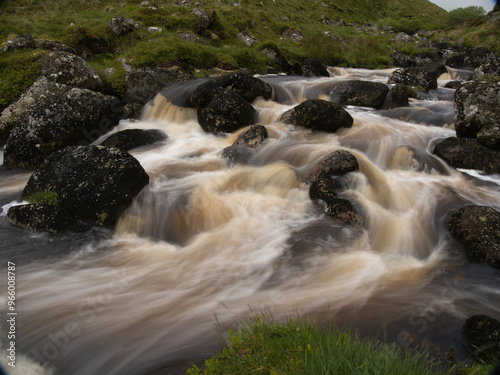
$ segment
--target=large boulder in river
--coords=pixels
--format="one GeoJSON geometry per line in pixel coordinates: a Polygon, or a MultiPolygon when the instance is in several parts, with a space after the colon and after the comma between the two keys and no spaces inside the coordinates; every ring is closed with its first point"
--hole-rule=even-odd
{"type": "Polygon", "coordinates": [[[205,132],[222,133],[229,133],[244,127],[255,123],[257,119],[257,113],[253,106],[244,99],[238,92],[230,90],[223,92],[218,95],[206,106],[198,110],[197,115],[199,124],[205,132]]]}
{"type": "Polygon", "coordinates": [[[42,231],[52,233],[57,233],[65,230],[75,225],[76,219],[65,210],[55,205],[34,203],[32,204],[28,204],[9,207],[7,214],[8,219],[16,226],[34,231],[42,231]]]}
{"type": "Polygon", "coordinates": [[[493,149],[500,149],[500,80],[498,78],[489,78],[468,82],[461,86],[454,94],[455,116],[455,129],[458,137],[475,138],[482,144],[493,149]]]}
{"type": "Polygon", "coordinates": [[[270,99],[272,94],[272,89],[270,85],[261,80],[243,72],[234,72],[205,82],[196,87],[192,92],[190,100],[193,105],[198,108],[202,108],[206,106],[218,95],[225,91],[234,91],[241,95],[244,99],[250,103],[258,97],[262,97],[265,99],[270,99]]]}
{"type": "Polygon", "coordinates": [[[389,91],[389,87],[383,83],[357,80],[352,80],[350,81],[343,81],[334,83],[331,87],[331,90],[329,94],[333,102],[342,105],[349,105],[369,107],[379,109],[383,106],[384,102],[389,91]]]}
{"type": "Polygon", "coordinates": [[[48,52],[39,59],[41,75],[47,78],[51,82],[95,90],[100,90],[103,86],[103,82],[95,69],[90,66],[80,57],[70,53],[64,52],[48,52]]]}
{"type": "Polygon", "coordinates": [[[157,129],[127,129],[113,134],[106,138],[101,144],[101,146],[110,147],[114,147],[124,151],[128,151],[136,148],[161,142],[167,139],[167,135],[163,130],[157,129]]]}
{"type": "Polygon", "coordinates": [[[453,211],[448,226],[449,229],[454,238],[462,245],[469,260],[473,262],[481,262],[500,269],[500,213],[491,207],[483,206],[476,206],[470,205],[453,211]]]}
{"type": "Polygon", "coordinates": [[[64,209],[77,218],[91,224],[103,226],[114,226],[121,212],[131,203],[133,198],[149,183],[149,177],[140,164],[135,158],[126,152],[113,148],[108,148],[100,146],[73,146],[53,153],[44,162],[31,176],[22,193],[22,198],[25,199],[37,192],[49,190],[56,194],[60,209],[64,209]]]}
{"type": "Polygon", "coordinates": [[[319,99],[310,99],[312,100],[307,100],[282,114],[281,121],[285,123],[317,130],[328,132],[335,132],[341,128],[350,128],[353,123],[353,118],[348,112],[339,105],[331,102],[319,99]]]}
{"type": "Polygon", "coordinates": [[[113,128],[122,114],[119,104],[119,98],[105,95],[86,89],[65,87],[52,96],[41,99],[28,109],[24,115],[18,120],[15,126],[11,131],[4,150],[4,165],[30,169],[35,169],[54,151],[73,145],[81,143],[89,144],[113,128]]]}
{"type": "Polygon", "coordinates": [[[423,90],[428,91],[432,89],[437,89],[437,74],[430,72],[426,69],[421,67],[409,67],[411,68],[398,69],[393,72],[389,78],[388,83],[400,83],[405,85],[420,86],[423,90]]]}
{"type": "Polygon", "coordinates": [[[389,108],[391,109],[401,107],[405,107],[409,106],[409,95],[408,90],[406,85],[400,84],[395,84],[391,89],[389,95],[389,108]]]}
{"type": "Polygon", "coordinates": [[[462,329],[462,334],[468,346],[472,352],[474,357],[482,362],[493,364],[500,362],[500,321],[484,315],[476,315],[467,319],[462,329]]]}
{"type": "Polygon", "coordinates": [[[487,47],[480,46],[468,49],[466,52],[448,57],[445,61],[445,65],[457,69],[462,69],[473,70],[481,65],[488,63],[490,61],[494,61],[496,58],[495,54],[487,47]]]}
{"type": "Polygon", "coordinates": [[[463,138],[449,137],[435,144],[433,152],[448,163],[451,167],[458,168],[479,170],[489,174],[500,173],[500,154],[483,146],[473,139],[467,138],[463,138]]]}

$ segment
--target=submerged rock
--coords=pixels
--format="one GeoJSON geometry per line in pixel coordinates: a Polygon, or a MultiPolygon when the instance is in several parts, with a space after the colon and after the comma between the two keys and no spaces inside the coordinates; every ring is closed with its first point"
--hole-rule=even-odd
{"type": "Polygon", "coordinates": [[[333,102],[342,105],[349,105],[369,107],[379,109],[383,106],[384,102],[389,91],[389,87],[383,83],[357,80],[352,80],[350,81],[343,81],[334,83],[331,87],[331,90],[329,94],[333,102]]]}
{"type": "Polygon", "coordinates": [[[256,125],[252,126],[246,131],[238,136],[236,140],[234,141],[233,146],[239,145],[248,147],[253,148],[257,148],[264,140],[268,138],[268,132],[265,126],[259,124],[256,125]]]}
{"type": "Polygon", "coordinates": [[[469,260],[473,262],[479,262],[487,264],[500,269],[500,213],[491,207],[483,206],[466,206],[460,209],[452,211],[451,218],[448,225],[448,228],[455,239],[462,245],[469,260]]]}
{"type": "Polygon", "coordinates": [[[455,168],[459,168],[479,170],[489,174],[500,173],[500,154],[483,146],[473,139],[467,138],[463,138],[449,137],[435,144],[433,153],[443,159],[451,166],[455,168]]]}
{"type": "Polygon", "coordinates": [[[10,207],[7,213],[7,216],[14,225],[33,231],[43,231],[51,233],[57,233],[65,230],[76,224],[76,219],[65,210],[59,207],[47,204],[43,204],[33,203],[34,204],[29,204],[10,207]]]}
{"type": "Polygon", "coordinates": [[[149,145],[163,141],[168,138],[165,132],[159,129],[128,129],[112,134],[101,143],[101,146],[114,147],[124,151],[128,151],[138,147],[149,145]]]}
{"type": "Polygon", "coordinates": [[[463,85],[456,91],[454,96],[455,114],[455,129],[458,137],[471,138],[477,138],[478,142],[487,147],[500,150],[500,80],[492,78],[468,82],[463,85]]]}
{"type": "Polygon", "coordinates": [[[490,364],[494,364],[500,361],[500,321],[484,315],[476,315],[467,319],[462,329],[462,334],[468,346],[476,359],[490,364]]]}
{"type": "Polygon", "coordinates": [[[347,128],[351,127],[353,123],[353,119],[349,113],[339,105],[328,101],[317,99],[310,99],[312,100],[307,100],[286,112],[281,117],[281,121],[285,123],[328,132],[335,132],[341,128],[347,128]]]}
{"type": "Polygon", "coordinates": [[[250,103],[260,96],[267,100],[271,98],[272,93],[272,89],[270,85],[261,80],[243,72],[235,72],[204,82],[198,86],[192,91],[190,101],[197,108],[202,108],[206,106],[218,95],[225,91],[234,91],[241,95],[244,99],[250,103]]]}
{"type": "Polygon", "coordinates": [[[75,146],[54,152],[45,161],[31,176],[22,193],[23,200],[39,191],[50,190],[56,194],[60,208],[67,210],[70,214],[88,223],[101,226],[114,226],[121,212],[131,203],[133,198],[149,183],[149,177],[140,164],[133,156],[121,150],[99,146],[75,146]]]}
{"type": "Polygon", "coordinates": [[[238,92],[232,91],[227,91],[218,95],[206,106],[198,110],[197,115],[199,124],[205,132],[221,133],[222,132],[229,133],[254,123],[257,118],[257,112],[238,92]]]}

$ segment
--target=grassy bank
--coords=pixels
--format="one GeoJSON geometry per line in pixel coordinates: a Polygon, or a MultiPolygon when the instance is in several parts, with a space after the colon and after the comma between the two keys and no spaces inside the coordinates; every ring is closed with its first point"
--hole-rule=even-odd
{"type": "Polygon", "coordinates": [[[492,367],[478,365],[471,367],[451,363],[444,358],[441,362],[437,359],[431,360],[427,354],[401,349],[377,341],[363,340],[353,332],[334,329],[321,329],[308,322],[299,323],[292,319],[282,325],[272,321],[263,321],[258,317],[255,322],[244,325],[244,329],[234,332],[230,331],[226,346],[218,354],[207,360],[202,368],[194,366],[186,372],[191,375],[240,374],[309,374],[313,375],[320,374],[405,374],[409,375],[462,374],[477,375],[488,374],[492,367]]]}

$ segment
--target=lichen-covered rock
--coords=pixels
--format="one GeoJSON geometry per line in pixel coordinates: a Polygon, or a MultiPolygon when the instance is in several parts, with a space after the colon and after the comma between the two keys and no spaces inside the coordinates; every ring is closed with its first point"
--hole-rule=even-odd
{"type": "Polygon", "coordinates": [[[389,87],[383,83],[357,80],[352,80],[350,81],[343,81],[334,83],[331,87],[331,90],[329,94],[333,102],[342,105],[349,105],[369,107],[379,109],[383,106],[384,102],[389,91],[389,87]]]}
{"type": "Polygon", "coordinates": [[[36,48],[36,44],[34,39],[31,34],[21,34],[23,35],[19,35],[12,39],[7,41],[2,51],[5,52],[14,51],[24,49],[36,48]]]}
{"type": "Polygon", "coordinates": [[[329,77],[330,75],[325,65],[318,60],[312,59],[307,59],[301,62],[302,75],[306,77],[329,77]]]}
{"type": "Polygon", "coordinates": [[[157,93],[170,84],[193,78],[177,67],[150,67],[134,68],[126,63],[123,59],[121,61],[126,73],[125,77],[126,89],[126,100],[131,109],[131,115],[139,115],[141,110],[148,101],[152,99],[157,93]]]}
{"type": "Polygon", "coordinates": [[[359,169],[359,165],[355,157],[350,152],[343,150],[336,150],[326,156],[303,178],[304,182],[309,183],[326,177],[343,175],[347,173],[356,171],[359,169]]]}
{"type": "Polygon", "coordinates": [[[300,42],[304,37],[303,33],[298,29],[286,29],[282,34],[282,36],[283,38],[292,40],[296,42],[300,42]]]}
{"type": "Polygon", "coordinates": [[[452,211],[451,218],[448,224],[448,228],[453,236],[464,248],[467,258],[473,262],[479,262],[487,264],[500,269],[500,213],[491,207],[483,206],[473,206],[471,205],[452,211]]]}
{"type": "Polygon", "coordinates": [[[3,146],[6,142],[11,131],[20,119],[26,112],[29,107],[37,102],[58,95],[61,89],[59,85],[50,82],[44,77],[39,77],[21,97],[2,111],[0,118],[0,146],[3,146]]]}
{"type": "Polygon", "coordinates": [[[124,151],[128,151],[136,148],[161,142],[167,139],[167,135],[163,130],[157,129],[128,129],[112,134],[101,143],[101,146],[110,147],[114,147],[124,151]]]}
{"type": "Polygon", "coordinates": [[[453,100],[455,107],[455,129],[458,137],[473,138],[477,138],[478,142],[490,148],[496,149],[500,148],[500,80],[497,78],[487,78],[466,83],[456,90],[453,100]]]}
{"type": "Polygon", "coordinates": [[[238,39],[244,42],[246,46],[250,47],[260,42],[259,41],[256,37],[254,37],[249,34],[245,32],[242,32],[237,35],[237,37],[238,39]]]}
{"type": "Polygon", "coordinates": [[[310,186],[309,191],[309,196],[311,200],[317,201],[321,200],[326,202],[337,197],[337,192],[341,189],[337,181],[331,178],[319,178],[313,181],[310,186]]]}
{"type": "Polygon", "coordinates": [[[103,81],[95,69],[90,66],[80,57],[70,53],[64,52],[49,52],[42,56],[39,60],[41,72],[42,76],[46,77],[48,81],[60,84],[79,87],[99,91],[103,85],[103,81]]]}
{"type": "Polygon", "coordinates": [[[190,12],[193,13],[196,17],[198,22],[194,25],[193,26],[193,30],[197,33],[202,33],[210,26],[211,20],[207,13],[202,9],[200,8],[192,8],[194,9],[190,12]]]}
{"type": "Polygon", "coordinates": [[[178,33],[179,37],[185,41],[190,42],[196,43],[204,45],[207,44],[206,41],[197,35],[190,33],[178,33]]]}
{"type": "Polygon", "coordinates": [[[402,84],[395,84],[390,91],[389,96],[389,107],[390,109],[400,107],[405,107],[409,105],[409,98],[407,86],[402,84]]]}
{"type": "Polygon", "coordinates": [[[271,60],[272,60],[274,67],[279,69],[282,72],[286,73],[290,72],[291,67],[288,61],[284,55],[281,51],[276,45],[266,44],[259,50],[271,60]]]}
{"type": "Polygon", "coordinates": [[[467,319],[462,329],[462,334],[469,348],[472,352],[474,357],[482,362],[494,364],[500,361],[500,322],[497,320],[485,315],[476,315],[467,319]]]}
{"type": "Polygon", "coordinates": [[[140,28],[139,24],[133,19],[125,17],[121,15],[117,15],[108,22],[108,26],[115,35],[121,36],[140,28]]]}
{"type": "Polygon", "coordinates": [[[475,69],[473,74],[472,79],[477,80],[485,77],[496,76],[500,76],[500,64],[498,60],[493,60],[481,65],[475,69]]]}
{"type": "Polygon", "coordinates": [[[272,93],[272,89],[270,85],[259,79],[251,76],[250,74],[242,72],[235,72],[213,79],[209,80],[199,85],[192,91],[190,100],[193,105],[198,108],[202,108],[208,105],[214,97],[223,92],[228,90],[236,92],[241,95],[244,99],[250,103],[254,101],[258,97],[262,97],[267,100],[271,98],[272,93]]]}
{"type": "Polygon", "coordinates": [[[500,173],[500,154],[483,146],[473,139],[467,138],[463,138],[449,137],[435,144],[433,153],[446,161],[449,165],[455,168],[459,168],[479,170],[489,174],[500,173]]]}
{"type": "Polygon", "coordinates": [[[244,127],[255,123],[258,115],[256,110],[236,91],[227,91],[221,93],[214,98],[208,105],[203,108],[198,109],[197,116],[199,124],[205,132],[222,133],[229,133],[244,127]]]}
{"type": "Polygon", "coordinates": [[[336,220],[349,225],[364,225],[364,220],[356,211],[351,201],[346,199],[339,198],[335,198],[328,201],[326,204],[325,212],[331,217],[336,220]]]}
{"type": "Polygon", "coordinates": [[[54,51],[58,51],[70,53],[76,55],[77,53],[75,49],[65,44],[58,42],[43,40],[35,39],[36,47],[45,50],[54,51]]]}
{"type": "Polygon", "coordinates": [[[312,100],[307,100],[286,112],[281,117],[281,121],[285,123],[327,132],[335,132],[341,128],[348,128],[352,126],[353,122],[352,116],[344,109],[339,105],[328,101],[317,99],[310,99],[312,100]]]}
{"type": "Polygon", "coordinates": [[[74,146],[57,151],[50,155],[38,169],[33,173],[25,187],[22,194],[23,200],[39,191],[50,190],[57,195],[59,206],[67,211],[72,215],[88,223],[101,226],[114,226],[121,212],[131,203],[133,198],[149,183],[149,177],[140,164],[135,158],[126,152],[113,148],[108,148],[100,146],[74,146]]]}
{"type": "Polygon", "coordinates": [[[4,165],[30,169],[38,168],[45,158],[55,151],[65,147],[82,143],[88,144],[107,132],[115,126],[123,112],[116,97],[108,96],[86,89],[66,87],[50,97],[46,97],[40,100],[28,109],[24,115],[18,120],[11,131],[4,150],[4,165]]]}
{"type": "Polygon", "coordinates": [[[57,233],[65,230],[75,225],[76,219],[65,210],[59,207],[47,204],[43,204],[33,203],[34,204],[29,204],[10,207],[7,213],[7,216],[14,225],[33,231],[42,231],[52,233],[57,233]]]}
{"type": "Polygon", "coordinates": [[[424,68],[420,67],[409,67],[411,68],[398,69],[393,72],[389,78],[388,83],[400,83],[406,85],[419,86],[426,91],[437,88],[437,78],[436,74],[430,72],[424,68]]]}
{"type": "Polygon", "coordinates": [[[485,64],[496,59],[495,55],[488,47],[478,47],[468,48],[466,52],[448,57],[445,61],[445,65],[457,69],[466,69],[473,70],[481,65],[485,64]]]}

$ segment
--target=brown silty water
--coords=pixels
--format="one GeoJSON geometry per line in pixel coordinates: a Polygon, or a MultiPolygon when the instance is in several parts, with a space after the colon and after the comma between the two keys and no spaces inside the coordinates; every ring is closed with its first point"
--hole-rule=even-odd
{"type": "MultiPolygon", "coordinates": [[[[345,109],[354,117],[354,126],[331,135],[280,123],[281,114],[307,98],[329,98],[329,86],[338,80],[359,79],[386,82],[390,71],[370,71],[358,69],[331,69],[331,78],[301,79],[263,77],[274,87],[275,100],[257,99],[253,104],[259,113],[259,122],[267,127],[271,137],[252,153],[247,165],[228,165],[219,155],[243,130],[225,137],[204,133],[198,125],[195,110],[174,104],[185,99],[187,86],[164,91],[145,110],[141,121],[123,121],[115,131],[130,128],[162,128],[170,137],[164,145],[131,151],[152,178],[150,183],[123,214],[114,233],[87,233],[52,237],[41,234],[27,234],[3,222],[0,233],[10,248],[4,257],[25,254],[17,262],[18,350],[28,359],[53,365],[61,374],[149,374],[179,370],[214,353],[222,343],[222,328],[237,327],[239,321],[261,313],[277,318],[308,317],[322,324],[352,325],[364,336],[383,335],[398,346],[423,347],[443,353],[453,344],[458,355],[466,355],[459,329],[467,317],[481,313],[500,319],[500,273],[486,266],[469,263],[445,227],[449,211],[464,204],[488,205],[500,210],[499,179],[495,176],[472,178],[474,171],[455,171],[430,152],[436,139],[453,136],[453,90],[440,88],[423,101],[412,100],[410,108],[380,111],[350,106],[345,109]],[[366,222],[359,228],[338,224],[325,214],[322,206],[309,200],[308,186],[300,179],[325,156],[338,148],[348,150],[357,158],[361,169],[345,177],[343,196],[352,201],[366,222]],[[64,250],[45,258],[39,251],[52,248],[64,250]]],[[[30,174],[9,174],[0,181],[0,193],[5,204],[1,219],[6,223],[5,210],[18,196],[30,174]]],[[[440,84],[453,76],[442,76],[440,84]]]]}

